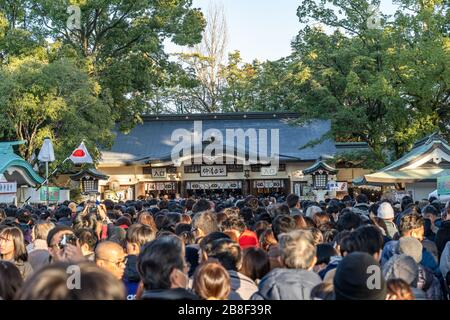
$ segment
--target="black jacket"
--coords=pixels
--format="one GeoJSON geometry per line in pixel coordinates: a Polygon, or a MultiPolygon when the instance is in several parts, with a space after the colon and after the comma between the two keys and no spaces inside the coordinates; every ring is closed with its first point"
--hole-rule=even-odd
{"type": "Polygon", "coordinates": [[[445,220],[447,221],[443,221],[441,225],[436,234],[435,241],[438,251],[439,257],[444,249],[447,242],[448,241],[450,241],[450,220],[445,220]]]}
{"type": "Polygon", "coordinates": [[[127,262],[124,274],[124,280],[131,282],[139,282],[140,278],[139,274],[137,270],[137,256],[135,255],[128,255],[127,258],[127,262]]]}
{"type": "Polygon", "coordinates": [[[198,296],[185,289],[179,288],[175,289],[169,289],[149,290],[145,290],[141,298],[143,300],[200,300],[198,296]]]}

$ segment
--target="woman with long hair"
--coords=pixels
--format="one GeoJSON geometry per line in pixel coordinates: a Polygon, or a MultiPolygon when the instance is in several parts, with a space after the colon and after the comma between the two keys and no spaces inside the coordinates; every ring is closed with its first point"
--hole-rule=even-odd
{"type": "Polygon", "coordinates": [[[0,259],[8,261],[14,263],[19,270],[23,279],[27,279],[29,275],[34,271],[31,265],[28,261],[28,255],[27,251],[25,247],[24,237],[22,232],[19,228],[15,227],[6,227],[0,231],[0,259]]]}

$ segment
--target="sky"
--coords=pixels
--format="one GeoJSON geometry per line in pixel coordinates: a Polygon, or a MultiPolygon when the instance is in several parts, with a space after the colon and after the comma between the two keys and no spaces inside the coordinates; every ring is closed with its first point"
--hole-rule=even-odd
{"type": "MultiPolygon", "coordinates": [[[[302,27],[296,15],[297,9],[302,0],[193,0],[193,7],[197,8],[201,8],[203,12],[206,12],[211,1],[218,2],[222,4],[224,8],[228,27],[228,52],[239,50],[244,61],[249,63],[255,59],[262,61],[269,60],[275,60],[287,56],[291,53],[291,48],[290,43],[302,27]]],[[[380,10],[384,13],[389,14],[395,12],[395,7],[392,3],[392,0],[381,0],[380,10]]],[[[176,46],[166,41],[166,50],[171,53],[182,51],[182,48],[176,46]]]]}

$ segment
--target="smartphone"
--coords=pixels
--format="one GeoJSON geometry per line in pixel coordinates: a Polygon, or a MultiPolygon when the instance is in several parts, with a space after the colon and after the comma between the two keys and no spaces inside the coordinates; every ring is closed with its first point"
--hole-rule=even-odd
{"type": "Polygon", "coordinates": [[[77,244],[77,238],[75,235],[71,234],[64,234],[62,238],[59,243],[60,248],[64,248],[69,244],[76,246],[77,244]]]}

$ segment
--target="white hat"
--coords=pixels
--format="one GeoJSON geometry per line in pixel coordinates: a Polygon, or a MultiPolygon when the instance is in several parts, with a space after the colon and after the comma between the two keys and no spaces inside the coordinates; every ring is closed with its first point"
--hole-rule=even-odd
{"type": "Polygon", "coordinates": [[[394,217],[394,211],[390,203],[388,202],[384,202],[379,206],[377,214],[379,218],[384,219],[393,219],[394,217]]]}

